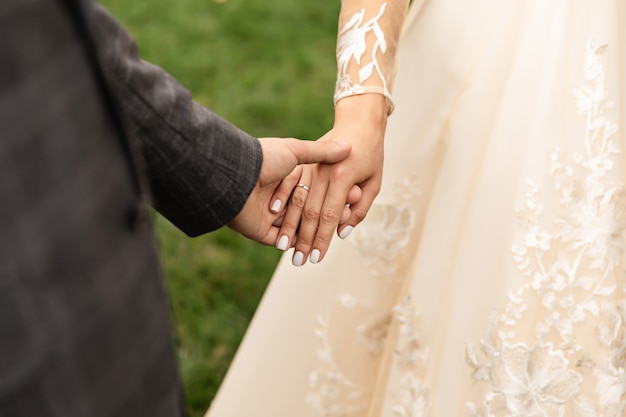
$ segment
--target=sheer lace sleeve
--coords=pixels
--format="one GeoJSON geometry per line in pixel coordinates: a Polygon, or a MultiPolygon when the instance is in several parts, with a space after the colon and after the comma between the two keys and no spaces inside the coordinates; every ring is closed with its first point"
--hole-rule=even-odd
{"type": "Polygon", "coordinates": [[[394,111],[390,93],[395,73],[395,56],[402,25],[407,11],[409,0],[343,0],[339,20],[339,29],[337,47],[337,66],[338,74],[334,99],[335,103],[342,98],[353,95],[368,93],[381,93],[387,98],[388,113],[394,111]]]}

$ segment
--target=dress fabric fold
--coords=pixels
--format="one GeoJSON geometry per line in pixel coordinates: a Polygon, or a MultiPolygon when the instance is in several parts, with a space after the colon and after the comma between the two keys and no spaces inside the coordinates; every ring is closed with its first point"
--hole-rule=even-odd
{"type": "Polygon", "coordinates": [[[260,416],[431,417],[469,416],[473,417],[544,416],[619,417],[626,415],[626,289],[624,253],[626,246],[626,3],[620,0],[428,0],[417,13],[410,10],[399,46],[393,97],[396,112],[390,117],[385,142],[384,186],[366,220],[344,241],[335,241],[321,264],[292,267],[289,252],[281,261],[211,409],[208,417],[260,416]]]}

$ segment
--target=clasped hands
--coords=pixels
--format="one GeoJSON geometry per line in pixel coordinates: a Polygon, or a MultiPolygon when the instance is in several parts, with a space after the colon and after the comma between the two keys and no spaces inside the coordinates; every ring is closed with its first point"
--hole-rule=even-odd
{"type": "Polygon", "coordinates": [[[240,213],[229,223],[230,227],[247,237],[267,245],[272,245],[283,251],[295,246],[292,263],[301,267],[309,258],[312,263],[319,263],[325,256],[335,231],[342,238],[346,238],[366,216],[381,186],[383,159],[383,141],[387,115],[385,97],[377,94],[365,94],[343,98],[337,104],[335,110],[335,122],[333,128],[316,142],[301,141],[294,139],[260,138],[264,158],[258,183],[240,213]]]}

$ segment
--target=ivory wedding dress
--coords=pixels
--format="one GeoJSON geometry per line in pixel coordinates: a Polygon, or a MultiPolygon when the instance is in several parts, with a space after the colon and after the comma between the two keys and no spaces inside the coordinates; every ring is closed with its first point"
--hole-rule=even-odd
{"type": "MultiPolygon", "coordinates": [[[[213,417],[263,416],[280,417],[335,416],[394,417],[532,417],[536,416],[617,417],[626,416],[626,287],[624,253],[626,246],[626,2],[622,0],[429,0],[411,5],[397,55],[398,74],[394,87],[395,112],[390,118],[386,139],[384,187],[368,217],[345,241],[334,242],[323,262],[298,268],[291,266],[289,254],[283,258],[208,416],[213,417]]],[[[387,0],[379,29],[368,32],[368,47],[383,35],[389,44],[396,35],[382,23],[389,13],[402,14],[396,0],[387,0]]],[[[377,15],[383,2],[354,0],[366,13],[365,19],[352,22],[355,28],[377,15]]],[[[343,15],[342,26],[347,29],[354,11],[343,15]]]]}

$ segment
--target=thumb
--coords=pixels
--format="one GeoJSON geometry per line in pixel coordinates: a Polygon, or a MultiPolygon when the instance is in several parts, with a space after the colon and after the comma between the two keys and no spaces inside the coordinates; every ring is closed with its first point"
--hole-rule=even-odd
{"type": "Polygon", "coordinates": [[[298,164],[323,163],[334,163],[339,162],[347,158],[351,151],[351,144],[343,141],[309,141],[293,139],[288,139],[286,145],[296,159],[298,164]]]}
{"type": "Polygon", "coordinates": [[[293,139],[269,138],[259,138],[263,153],[263,162],[259,178],[259,182],[262,187],[284,178],[299,164],[318,163],[316,162],[333,163],[344,160],[350,154],[351,146],[348,142],[318,141],[317,142],[293,139]]]}

